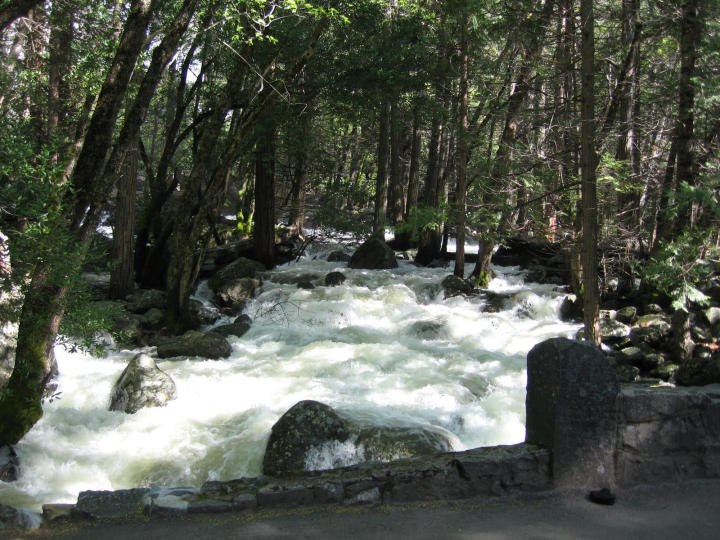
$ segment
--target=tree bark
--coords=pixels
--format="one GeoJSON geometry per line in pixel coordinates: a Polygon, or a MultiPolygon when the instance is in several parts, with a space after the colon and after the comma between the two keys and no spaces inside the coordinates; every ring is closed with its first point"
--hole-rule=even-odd
{"type": "Polygon", "coordinates": [[[254,249],[256,258],[269,269],[275,267],[275,130],[274,121],[270,118],[265,118],[259,127],[255,152],[255,190],[254,249]]]}
{"type": "Polygon", "coordinates": [[[395,226],[403,221],[404,213],[404,196],[401,160],[402,160],[401,143],[401,136],[402,126],[400,118],[399,104],[397,99],[393,99],[391,103],[390,116],[390,164],[389,187],[389,209],[390,225],[395,226]]]}
{"type": "Polygon", "coordinates": [[[594,56],[595,52],[594,37],[593,0],[581,0],[581,68],[582,90],[581,143],[582,168],[581,172],[582,190],[583,253],[582,257],[583,283],[583,302],[585,329],[585,339],[598,345],[600,344],[599,321],[599,302],[597,246],[597,209],[596,172],[597,160],[594,141],[595,129],[594,56]]]}
{"type": "Polygon", "coordinates": [[[467,169],[468,149],[468,49],[465,14],[463,10],[461,17],[460,53],[461,57],[461,75],[459,93],[459,129],[457,139],[457,178],[456,201],[456,251],[454,275],[464,279],[465,239],[466,214],[467,169]]]}
{"type": "Polygon", "coordinates": [[[111,259],[113,263],[111,275],[109,295],[111,299],[124,299],[135,290],[133,241],[134,235],[135,198],[138,170],[138,150],[136,141],[135,146],[127,149],[117,183],[117,194],[114,215],[113,240],[111,252],[111,259]]]}
{"type": "Polygon", "coordinates": [[[379,122],[378,140],[376,190],[375,197],[375,206],[373,224],[373,233],[384,238],[385,225],[387,217],[388,196],[388,165],[390,145],[389,137],[390,123],[390,100],[384,99],[381,106],[379,122]]]}
{"type": "MultiPolygon", "coordinates": [[[[677,158],[676,173],[678,186],[683,182],[690,186],[695,186],[695,158],[693,149],[694,129],[694,111],[695,85],[693,80],[697,55],[697,45],[700,38],[700,24],[698,10],[698,0],[686,0],[682,3],[681,10],[680,39],[680,74],[678,82],[678,118],[676,127],[677,147],[677,158]]],[[[694,227],[694,214],[692,205],[685,205],[680,211],[676,224],[676,233],[682,226],[694,227]]]]}

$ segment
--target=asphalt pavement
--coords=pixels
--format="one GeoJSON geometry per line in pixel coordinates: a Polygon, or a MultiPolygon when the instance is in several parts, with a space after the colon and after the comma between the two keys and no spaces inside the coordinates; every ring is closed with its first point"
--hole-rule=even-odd
{"type": "Polygon", "coordinates": [[[720,539],[720,479],[636,487],[616,490],[616,503],[609,507],[588,501],[586,492],[575,491],[450,501],[367,507],[326,507],[287,509],[246,514],[215,514],[193,515],[114,522],[64,523],[33,531],[14,533],[0,531],[0,538],[59,538],[77,540],[103,540],[126,539],[151,540],[195,540],[236,538],[251,539],[346,539],[350,540],[406,538],[417,539],[650,539],[687,539],[691,540],[720,539]]]}

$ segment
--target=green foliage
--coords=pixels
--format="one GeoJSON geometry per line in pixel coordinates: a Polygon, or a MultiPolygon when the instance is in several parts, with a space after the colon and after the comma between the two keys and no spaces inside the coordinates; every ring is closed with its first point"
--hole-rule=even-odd
{"type": "Polygon", "coordinates": [[[367,222],[358,214],[351,212],[339,210],[339,205],[337,199],[329,194],[323,201],[314,216],[314,221],[318,228],[326,230],[330,232],[340,232],[350,234],[355,238],[359,240],[366,239],[372,232],[372,228],[371,224],[367,222]]]}
{"type": "Polygon", "coordinates": [[[395,233],[399,234],[410,233],[412,240],[418,240],[420,232],[438,229],[442,223],[447,222],[449,218],[450,209],[449,205],[441,205],[437,208],[424,206],[411,209],[407,220],[395,226],[395,233]]]}
{"type": "Polygon", "coordinates": [[[97,342],[96,337],[98,333],[108,332],[118,342],[126,341],[125,336],[115,330],[115,321],[121,313],[122,309],[116,304],[107,302],[99,303],[93,301],[92,292],[86,282],[79,281],[70,294],[60,328],[60,335],[58,339],[62,342],[76,346],[96,356],[102,356],[105,352],[105,345],[97,342]]]}
{"type": "Polygon", "coordinates": [[[660,291],[669,296],[675,309],[687,309],[690,303],[701,305],[707,305],[710,299],[701,291],[709,286],[711,281],[720,271],[720,249],[713,243],[711,231],[704,230],[684,231],[680,236],[661,244],[649,264],[641,265],[639,269],[645,281],[652,284],[660,291]]]}

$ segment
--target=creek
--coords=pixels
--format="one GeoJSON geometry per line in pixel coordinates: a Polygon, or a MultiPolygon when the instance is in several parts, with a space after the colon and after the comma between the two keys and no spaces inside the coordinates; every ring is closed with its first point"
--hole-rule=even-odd
{"type": "MultiPolygon", "coordinates": [[[[149,408],[132,415],[107,411],[112,385],[137,350],[113,350],[102,359],[56,347],[59,370],[59,398],[45,403],[45,416],[16,447],[22,466],[22,478],[13,484],[0,484],[0,503],[38,510],[43,503],[75,502],[81,490],[112,490],[151,485],[198,486],[207,481],[259,476],[270,429],[282,414],[299,401],[311,398],[328,404],[353,421],[375,426],[420,428],[445,434],[455,450],[521,442],[524,437],[526,354],[533,345],[552,336],[572,336],[579,326],[560,322],[557,311],[564,295],[555,286],[524,282],[524,273],[516,267],[497,267],[489,290],[507,295],[495,312],[487,312],[487,301],[481,297],[444,299],[440,282],[453,268],[418,268],[404,261],[394,270],[351,270],[343,263],[326,261],[327,254],[337,246],[320,246],[307,256],[265,274],[262,291],[244,310],[254,320],[251,330],[241,338],[231,337],[232,357],[219,361],[196,359],[158,360],[158,365],[176,381],[178,398],[162,408],[149,408]],[[322,287],[325,274],[337,270],[348,278],[338,287],[322,287]],[[318,286],[311,290],[297,288],[298,279],[310,279],[318,286]]],[[[333,455],[315,456],[315,467],[353,464],[361,453],[350,444],[332,449],[333,455]]],[[[206,300],[212,295],[202,283],[195,295],[206,300]]]]}

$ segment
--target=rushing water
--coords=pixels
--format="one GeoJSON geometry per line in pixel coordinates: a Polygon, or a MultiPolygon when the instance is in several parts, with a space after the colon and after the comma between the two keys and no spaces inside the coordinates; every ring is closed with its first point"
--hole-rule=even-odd
{"type": "MultiPolygon", "coordinates": [[[[45,415],[16,448],[22,463],[23,478],[13,484],[0,484],[0,503],[37,509],[44,502],[74,502],[82,489],[107,490],[151,485],[199,485],[208,479],[227,479],[258,475],[271,425],[299,400],[313,399],[327,403],[347,417],[365,424],[396,427],[421,427],[446,434],[457,450],[487,445],[516,443],[523,440],[527,351],[536,343],[549,337],[574,334],[577,327],[560,322],[556,314],[562,297],[553,286],[525,283],[518,268],[498,268],[489,289],[513,295],[498,313],[484,313],[483,299],[445,299],[439,283],[452,269],[421,269],[404,262],[394,271],[349,270],[344,263],[326,262],[326,253],[320,252],[266,274],[262,293],[245,309],[255,323],[243,338],[230,338],[234,354],[227,360],[158,361],[158,365],[175,380],[179,398],[163,408],[144,409],[133,415],[107,411],[111,387],[136,351],[117,351],[101,359],[57,348],[60,399],[45,403],[45,415]],[[342,287],[321,287],[326,273],[339,269],[349,278],[342,287]],[[297,276],[313,279],[318,287],[312,290],[296,288],[297,276]]],[[[350,463],[357,453],[343,448],[350,463]]],[[[198,295],[208,297],[207,288],[201,286],[198,295]]],[[[331,461],[343,461],[341,454],[331,461]]]]}

